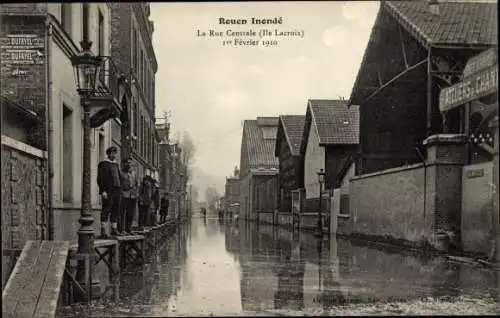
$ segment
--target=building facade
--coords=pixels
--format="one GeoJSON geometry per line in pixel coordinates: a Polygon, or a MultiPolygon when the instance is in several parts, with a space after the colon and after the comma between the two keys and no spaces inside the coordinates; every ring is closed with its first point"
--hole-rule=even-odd
{"type": "MultiPolygon", "coordinates": [[[[9,4],[1,6],[2,22],[2,67],[6,72],[2,71],[2,93],[10,100],[26,107],[40,118],[41,125],[31,128],[30,136],[32,145],[47,152],[46,171],[47,206],[43,211],[43,218],[47,220],[46,237],[58,240],[75,240],[79,226],[78,220],[81,207],[83,129],[82,120],[83,114],[73,72],[71,57],[79,53],[81,49],[79,42],[85,39],[92,42],[91,51],[96,55],[103,56],[105,61],[98,82],[98,92],[88,100],[92,104],[91,121],[93,128],[91,132],[91,180],[96,180],[98,161],[104,157],[105,149],[113,144],[112,127],[121,125],[120,115],[127,98],[127,86],[109,57],[110,49],[110,15],[109,6],[105,3],[34,3],[30,4],[9,4]]],[[[96,182],[92,182],[91,189],[92,207],[95,221],[94,226],[99,227],[100,201],[96,182]]]]}
{"type": "MultiPolygon", "coordinates": [[[[349,104],[360,105],[360,154],[356,168],[358,175],[421,162],[426,150],[421,143],[431,135],[444,132],[443,119],[439,110],[439,96],[440,88],[449,86],[459,81],[463,70],[469,58],[486,49],[497,45],[497,4],[474,2],[383,1],[381,5],[349,100],[349,104]],[[464,23],[464,19],[476,20],[478,23],[464,23]]],[[[449,113],[448,125],[460,125],[459,108],[449,113]]],[[[450,132],[457,129],[449,126],[450,132]]]]}
{"type": "Polygon", "coordinates": [[[240,194],[239,183],[239,168],[235,167],[233,176],[226,178],[224,199],[224,207],[225,213],[231,214],[235,216],[239,214],[239,199],[240,194]]]}
{"type": "Polygon", "coordinates": [[[301,148],[301,158],[303,159],[304,171],[305,200],[304,211],[309,212],[317,212],[319,208],[320,188],[318,173],[322,168],[325,173],[325,179],[323,187],[323,206],[323,212],[329,203],[329,191],[334,189],[342,179],[351,158],[357,154],[359,139],[359,110],[357,106],[347,107],[347,101],[339,100],[309,100],[306,112],[301,148]]]}
{"type": "MultiPolygon", "coordinates": [[[[240,159],[240,213],[243,219],[257,220],[258,218],[256,211],[257,189],[259,184],[267,182],[269,179],[276,178],[278,173],[278,161],[274,154],[274,148],[276,140],[278,119],[277,117],[257,117],[256,120],[244,120],[240,159]]],[[[267,195],[273,195],[272,193],[267,195]]]]}
{"type": "Polygon", "coordinates": [[[303,187],[303,175],[300,157],[300,148],[305,120],[305,115],[281,115],[279,119],[276,143],[275,148],[275,155],[279,161],[279,174],[278,181],[279,185],[278,196],[278,210],[281,212],[292,212],[292,191],[303,187]]]}
{"type": "Polygon", "coordinates": [[[139,179],[143,177],[148,169],[158,173],[158,139],[155,126],[155,75],[158,69],[156,57],[152,44],[152,38],[154,30],[154,23],[149,20],[150,14],[150,3],[143,3],[109,3],[111,24],[110,43],[110,51],[113,60],[120,69],[126,71],[127,80],[130,84],[131,92],[131,100],[125,113],[127,118],[127,124],[122,127],[112,127],[113,137],[121,141],[122,157],[131,157],[135,166],[139,179]]]}

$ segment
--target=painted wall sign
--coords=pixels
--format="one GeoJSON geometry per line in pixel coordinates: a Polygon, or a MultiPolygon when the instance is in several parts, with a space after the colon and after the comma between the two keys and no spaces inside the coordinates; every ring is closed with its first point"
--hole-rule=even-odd
{"type": "Polygon", "coordinates": [[[473,170],[468,170],[467,173],[467,177],[468,179],[475,178],[483,177],[484,175],[484,169],[475,169],[473,170]]]}
{"type": "Polygon", "coordinates": [[[466,78],[461,82],[449,87],[442,89],[440,96],[439,106],[441,111],[446,111],[460,105],[493,93],[498,90],[498,65],[494,65],[466,78]]]}
{"type": "Polygon", "coordinates": [[[0,39],[0,46],[2,53],[1,55],[2,65],[32,65],[36,64],[40,65],[44,64],[44,39],[38,35],[32,34],[9,34],[0,39]]]}

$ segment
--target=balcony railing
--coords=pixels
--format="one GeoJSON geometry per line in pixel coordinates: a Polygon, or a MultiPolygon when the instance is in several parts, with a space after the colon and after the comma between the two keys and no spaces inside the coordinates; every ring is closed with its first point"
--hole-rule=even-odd
{"type": "Polygon", "coordinates": [[[122,87],[122,92],[128,91],[129,89],[124,75],[115,64],[110,57],[103,57],[103,66],[99,75],[97,89],[94,95],[90,99],[90,101],[93,105],[93,114],[91,114],[91,127],[97,127],[101,125],[107,120],[111,118],[121,117],[123,109],[121,104],[120,87],[122,87]]]}
{"type": "Polygon", "coordinates": [[[119,103],[119,95],[120,93],[119,88],[120,82],[125,80],[125,75],[119,69],[110,57],[103,57],[103,67],[99,75],[98,92],[96,95],[104,96],[105,95],[110,95],[114,97],[119,103]]]}

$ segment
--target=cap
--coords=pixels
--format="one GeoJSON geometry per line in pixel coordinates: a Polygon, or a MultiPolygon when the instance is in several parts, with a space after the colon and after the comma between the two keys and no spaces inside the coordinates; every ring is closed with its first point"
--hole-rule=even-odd
{"type": "Polygon", "coordinates": [[[110,146],[112,147],[107,148],[106,153],[108,155],[112,152],[117,152],[117,148],[114,146],[110,146]]]}

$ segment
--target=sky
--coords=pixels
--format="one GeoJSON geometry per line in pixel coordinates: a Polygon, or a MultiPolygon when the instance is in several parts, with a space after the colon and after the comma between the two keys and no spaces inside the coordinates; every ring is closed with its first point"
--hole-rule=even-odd
{"type": "Polygon", "coordinates": [[[275,2],[151,3],[151,18],[154,23],[153,43],[158,63],[158,71],[156,75],[156,107],[157,117],[169,110],[173,138],[185,131],[189,133],[196,147],[193,163],[193,183],[199,190],[202,200],[205,188],[211,185],[216,187],[221,194],[224,190],[225,177],[231,176],[235,165],[239,165],[243,119],[254,119],[258,116],[276,116],[284,114],[305,114],[307,99],[336,99],[340,97],[348,99],[358,71],[379,6],[378,1],[340,2],[275,2]],[[245,46],[223,45],[223,41],[237,38],[259,40],[258,36],[253,38],[222,36],[198,36],[198,32],[221,31],[254,31],[258,34],[261,29],[265,29],[303,33],[303,37],[295,36],[270,36],[265,38],[279,43],[272,46],[245,46]],[[269,19],[282,17],[282,25],[253,25],[219,24],[219,19],[249,19],[253,17],[269,19]]]}

